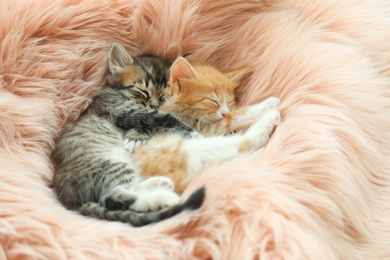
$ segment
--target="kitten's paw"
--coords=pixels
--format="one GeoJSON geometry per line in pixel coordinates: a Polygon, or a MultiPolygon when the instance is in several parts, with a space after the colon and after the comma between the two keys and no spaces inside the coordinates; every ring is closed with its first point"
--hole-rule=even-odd
{"type": "Polygon", "coordinates": [[[134,140],[125,139],[123,142],[123,148],[131,154],[135,153],[140,147],[144,145],[147,141],[146,139],[134,140]]]}
{"type": "Polygon", "coordinates": [[[280,100],[278,98],[274,97],[270,97],[268,98],[262,102],[269,110],[278,108],[279,104],[280,104],[280,100]]]}
{"type": "Polygon", "coordinates": [[[272,110],[270,111],[265,115],[267,120],[269,120],[269,123],[273,125],[274,126],[276,126],[280,124],[281,120],[281,116],[279,111],[277,110],[272,110]]]}
{"type": "Polygon", "coordinates": [[[242,115],[240,117],[239,121],[245,122],[246,121],[252,121],[256,119],[257,118],[264,116],[268,111],[277,109],[280,103],[279,99],[275,97],[270,97],[260,102],[249,106],[246,112],[242,115]]]}
{"type": "Polygon", "coordinates": [[[249,109],[249,113],[254,119],[254,117],[258,117],[263,115],[267,112],[271,110],[277,109],[280,103],[280,101],[278,98],[274,97],[270,97],[265,100],[261,102],[250,106],[249,109]]]}
{"type": "Polygon", "coordinates": [[[174,187],[175,187],[174,183],[170,178],[163,176],[154,176],[146,179],[137,184],[140,189],[150,189],[163,188],[172,191],[174,191],[174,187]]]}
{"type": "Polygon", "coordinates": [[[137,198],[135,202],[130,206],[130,209],[139,212],[144,212],[157,211],[163,209],[168,208],[179,203],[181,198],[174,192],[166,189],[160,188],[151,190],[147,190],[137,193],[137,198]]]}
{"type": "Polygon", "coordinates": [[[279,111],[277,110],[270,110],[265,114],[263,119],[264,123],[264,131],[269,135],[273,134],[272,133],[279,124],[280,124],[281,120],[281,116],[279,111]]]}
{"type": "Polygon", "coordinates": [[[245,133],[250,139],[256,148],[260,148],[264,146],[268,141],[270,137],[270,136],[277,126],[280,124],[281,120],[280,112],[277,110],[271,110],[266,113],[266,114],[250,127],[246,133],[245,133]]]}

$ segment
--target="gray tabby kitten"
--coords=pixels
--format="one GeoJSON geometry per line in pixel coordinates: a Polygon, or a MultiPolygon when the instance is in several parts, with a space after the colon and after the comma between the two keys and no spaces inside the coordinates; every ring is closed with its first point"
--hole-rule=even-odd
{"type": "Polygon", "coordinates": [[[120,44],[114,43],[109,53],[109,71],[107,77],[109,85],[98,93],[89,107],[74,124],[69,124],[58,141],[53,156],[56,171],[53,182],[53,186],[61,202],[69,209],[76,210],[85,215],[91,215],[98,218],[129,223],[135,226],[140,226],[166,219],[187,209],[198,209],[203,202],[205,190],[201,188],[193,193],[184,203],[179,203],[177,194],[173,190],[173,182],[166,177],[160,176],[142,179],[131,161],[131,153],[135,148],[155,134],[173,132],[189,137],[197,134],[194,129],[176,117],[157,109],[164,100],[164,90],[167,86],[167,74],[172,61],[150,56],[136,57],[131,57],[120,44]]]}

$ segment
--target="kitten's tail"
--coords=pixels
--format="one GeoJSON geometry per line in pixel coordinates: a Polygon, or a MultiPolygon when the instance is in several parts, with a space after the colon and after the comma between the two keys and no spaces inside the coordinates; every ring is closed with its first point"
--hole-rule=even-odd
{"type": "Polygon", "coordinates": [[[97,203],[90,202],[82,205],[79,211],[82,215],[87,216],[91,216],[99,219],[103,219],[113,221],[118,221],[131,224],[136,227],[142,226],[161,221],[169,218],[180,213],[185,210],[194,210],[200,208],[203,202],[205,194],[205,188],[203,187],[194,192],[186,201],[180,204],[175,205],[165,210],[155,212],[151,212],[141,213],[130,210],[109,210],[106,208],[101,206],[97,203]]]}

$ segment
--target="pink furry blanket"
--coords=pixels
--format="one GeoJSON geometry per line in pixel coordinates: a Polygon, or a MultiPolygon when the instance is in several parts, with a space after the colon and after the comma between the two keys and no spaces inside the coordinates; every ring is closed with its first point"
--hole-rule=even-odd
{"type": "Polygon", "coordinates": [[[390,259],[390,2],[381,0],[205,0],[201,1],[185,0],[36,0],[2,0],[0,6],[0,259],[286,259],[390,259]],[[49,156],[56,138],[67,121],[76,119],[93,94],[102,86],[108,48],[115,39],[137,54],[147,52],[168,57],[192,52],[197,60],[206,61],[226,71],[249,66],[255,70],[239,90],[242,103],[256,102],[270,96],[280,97],[283,122],[276,131],[265,149],[227,162],[211,165],[190,185],[184,196],[203,184],[207,186],[207,197],[200,211],[184,213],[166,221],[141,228],[134,228],[125,224],[89,219],[64,209],[48,186],[52,177],[52,167],[49,156]]]}

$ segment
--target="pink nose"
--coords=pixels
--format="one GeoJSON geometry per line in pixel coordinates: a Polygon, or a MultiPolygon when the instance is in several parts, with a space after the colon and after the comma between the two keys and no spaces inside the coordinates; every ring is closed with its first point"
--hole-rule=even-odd
{"type": "Polygon", "coordinates": [[[230,116],[230,113],[228,112],[224,112],[226,113],[222,113],[222,116],[225,118],[230,116]]]}

